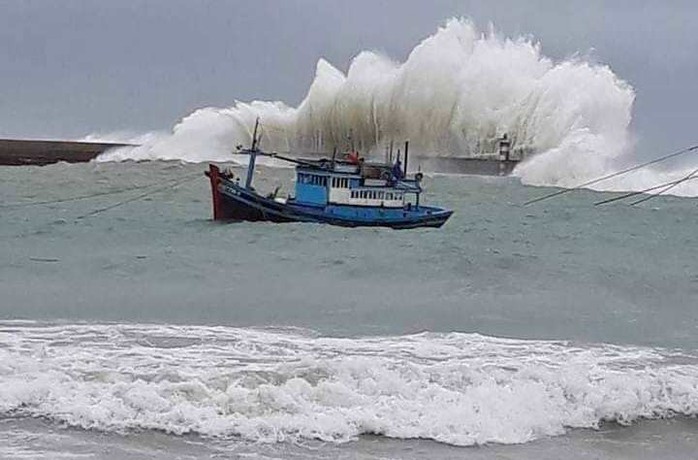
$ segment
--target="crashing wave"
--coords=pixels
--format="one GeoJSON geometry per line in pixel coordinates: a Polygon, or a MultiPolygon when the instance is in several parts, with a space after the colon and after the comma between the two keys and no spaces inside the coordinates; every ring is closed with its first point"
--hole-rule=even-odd
{"type": "MultiPolygon", "coordinates": [[[[402,64],[376,52],[364,51],[355,56],[346,75],[321,58],[317,64],[316,75],[305,98],[297,108],[279,102],[238,102],[231,108],[201,108],[180,121],[169,135],[153,136],[138,147],[112,150],[99,159],[109,161],[155,159],[192,161],[233,161],[232,151],[236,145],[250,145],[255,119],[259,117],[263,125],[263,149],[302,154],[349,149],[352,145],[366,154],[380,155],[392,140],[398,144],[409,138],[411,151],[420,156],[471,157],[495,152],[497,139],[505,134],[511,139],[514,158],[528,158],[515,172],[527,184],[569,187],[618,169],[630,162],[628,132],[635,94],[631,86],[617,77],[609,67],[578,57],[556,62],[542,54],[540,45],[529,37],[505,38],[492,30],[482,33],[471,21],[452,18],[434,34],[416,46],[402,64]]],[[[640,188],[680,177],[681,171],[664,174],[652,172],[644,179],[640,173],[626,180],[602,184],[597,187],[612,189],[640,188]]],[[[688,184],[674,191],[679,194],[691,194],[688,184]]]]}
{"type": "Polygon", "coordinates": [[[521,443],[566,432],[569,428],[596,428],[603,420],[628,424],[639,418],[669,417],[675,414],[698,415],[698,357],[667,350],[605,345],[575,346],[565,342],[499,339],[473,334],[423,334],[395,337],[351,338],[325,338],[301,333],[230,328],[139,325],[58,325],[13,324],[0,332],[0,416],[39,416],[78,427],[118,432],[147,429],[262,442],[298,442],[309,439],[337,443],[347,442],[365,433],[397,438],[421,438],[462,446],[487,443],[521,443]]]}

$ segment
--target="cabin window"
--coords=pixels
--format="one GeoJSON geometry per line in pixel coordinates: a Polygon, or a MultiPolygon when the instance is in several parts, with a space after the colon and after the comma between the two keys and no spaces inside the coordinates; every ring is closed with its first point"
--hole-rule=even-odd
{"type": "Polygon", "coordinates": [[[336,188],[349,188],[349,180],[348,178],[344,178],[334,177],[332,181],[332,186],[336,188]]]}
{"type": "Polygon", "coordinates": [[[304,183],[308,183],[312,185],[321,186],[326,186],[327,184],[327,177],[325,176],[313,175],[308,175],[308,179],[305,180],[304,183]]]}

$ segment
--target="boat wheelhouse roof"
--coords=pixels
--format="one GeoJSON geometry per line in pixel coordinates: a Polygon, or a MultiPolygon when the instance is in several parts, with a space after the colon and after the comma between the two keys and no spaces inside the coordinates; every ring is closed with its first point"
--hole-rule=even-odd
{"type": "Polygon", "coordinates": [[[391,177],[394,165],[378,162],[370,162],[362,160],[358,163],[345,160],[332,160],[324,158],[322,159],[303,159],[299,161],[296,169],[300,173],[310,173],[324,175],[350,175],[367,179],[385,179],[391,177]]]}

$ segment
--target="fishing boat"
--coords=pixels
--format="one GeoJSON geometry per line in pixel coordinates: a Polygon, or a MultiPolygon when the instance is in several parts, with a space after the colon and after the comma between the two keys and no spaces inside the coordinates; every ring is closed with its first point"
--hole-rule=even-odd
{"type": "Polygon", "coordinates": [[[211,163],[207,172],[211,184],[214,220],[242,221],[299,222],[314,222],[348,227],[375,226],[403,229],[423,227],[441,227],[454,212],[440,207],[422,205],[421,200],[423,175],[420,171],[410,178],[407,173],[408,143],[405,144],[404,167],[399,158],[393,163],[366,162],[356,152],[352,152],[344,158],[338,159],[336,153],[331,158],[315,159],[297,159],[259,149],[255,129],[251,149],[242,149],[238,152],[250,156],[244,183],[231,170],[224,170],[211,163]],[[256,161],[258,157],[270,157],[296,164],[295,196],[283,198],[276,193],[265,194],[258,193],[253,184],[256,161]]]}

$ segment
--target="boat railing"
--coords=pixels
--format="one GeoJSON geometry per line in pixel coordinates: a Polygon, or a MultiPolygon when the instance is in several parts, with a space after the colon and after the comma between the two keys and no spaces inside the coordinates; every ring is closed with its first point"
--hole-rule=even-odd
{"type": "Polygon", "coordinates": [[[408,193],[422,193],[422,188],[420,184],[421,180],[415,179],[409,179],[406,178],[398,180],[393,187],[395,188],[408,193]]]}

